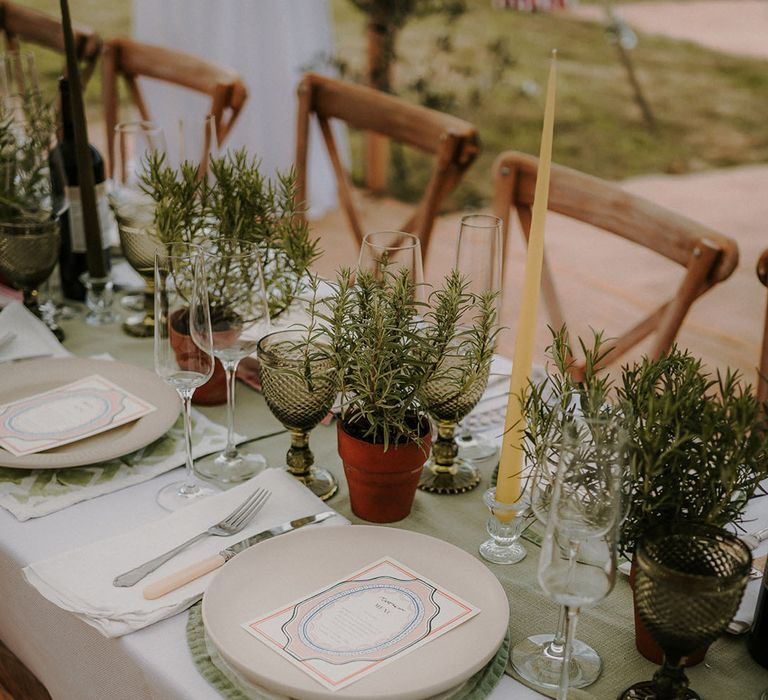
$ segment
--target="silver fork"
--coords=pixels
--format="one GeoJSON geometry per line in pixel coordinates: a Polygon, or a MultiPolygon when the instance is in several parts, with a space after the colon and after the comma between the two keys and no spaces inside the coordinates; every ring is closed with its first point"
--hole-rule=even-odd
{"type": "Polygon", "coordinates": [[[211,526],[206,530],[169,551],[147,562],[116,577],[113,581],[113,585],[117,587],[128,587],[132,586],[187,547],[207,536],[228,536],[240,532],[251,520],[259,509],[264,505],[271,495],[266,489],[260,488],[252,494],[230,514],[219,522],[211,526]]]}

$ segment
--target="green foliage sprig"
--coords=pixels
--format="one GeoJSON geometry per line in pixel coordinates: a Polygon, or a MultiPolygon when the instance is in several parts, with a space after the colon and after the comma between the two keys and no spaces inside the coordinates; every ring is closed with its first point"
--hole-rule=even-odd
{"type": "MultiPolygon", "coordinates": [[[[319,256],[318,242],[310,237],[308,225],[301,215],[300,204],[297,200],[296,177],[294,171],[275,173],[275,180],[263,176],[258,158],[250,158],[243,148],[220,157],[211,158],[208,178],[201,175],[198,165],[190,162],[182,163],[178,170],[168,166],[164,156],[155,154],[148,158],[142,178],[142,188],[155,202],[155,223],[160,239],[167,244],[180,241],[205,245],[206,241],[224,238],[258,244],[271,315],[276,317],[292,303],[308,266],[319,256]]],[[[227,296],[236,292],[242,276],[233,274],[222,281],[220,298],[211,298],[212,305],[225,304],[227,296]]]]}
{"type": "Polygon", "coordinates": [[[574,382],[565,330],[556,333],[548,354],[551,360],[545,380],[530,387],[523,402],[527,425],[524,448],[528,461],[550,468],[557,463],[557,411],[564,409],[563,398],[577,391],[584,412],[596,416],[603,405],[611,404],[623,414],[628,437],[628,468],[624,483],[626,502],[619,543],[621,552],[630,557],[640,536],[648,529],[662,522],[671,529],[679,522],[698,522],[720,526],[741,521],[745,504],[768,474],[768,434],[765,416],[749,385],[742,384],[739,374],[728,370],[711,375],[693,355],[676,347],[663,357],[623,366],[616,384],[596,370],[604,353],[600,334],[595,335],[591,348],[580,342],[587,361],[583,382],[574,382]]]}
{"type": "Polygon", "coordinates": [[[4,221],[41,221],[50,217],[54,207],[52,195],[48,158],[55,129],[55,117],[51,106],[44,101],[39,93],[31,92],[22,98],[20,114],[15,114],[6,103],[0,103],[0,218],[4,221]]]}
{"type": "Polygon", "coordinates": [[[379,276],[363,272],[354,279],[351,269],[340,270],[330,297],[313,300],[310,309],[310,331],[324,338],[336,369],[341,395],[341,417],[348,431],[357,437],[386,446],[422,439],[426,413],[422,399],[423,389],[448,353],[460,351],[469,359],[452,378],[457,392],[490,365],[495,335],[495,303],[493,295],[476,296],[467,291],[466,283],[456,270],[451,273],[440,288],[431,292],[428,305],[416,300],[416,288],[407,270],[395,271],[385,268],[379,276]],[[473,323],[465,327],[456,322],[472,314],[473,323]]]}

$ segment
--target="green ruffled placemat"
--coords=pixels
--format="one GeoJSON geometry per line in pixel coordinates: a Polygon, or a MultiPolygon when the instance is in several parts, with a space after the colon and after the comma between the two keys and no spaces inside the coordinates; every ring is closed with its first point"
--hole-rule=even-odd
{"type": "MultiPolygon", "coordinates": [[[[197,603],[190,609],[186,628],[187,642],[197,669],[216,690],[227,700],[263,700],[263,696],[255,695],[247,695],[235,686],[213,662],[207,647],[202,618],[202,603],[197,603]]],[[[470,678],[450,700],[484,700],[498,683],[505,671],[509,653],[510,642],[508,634],[494,658],[480,671],[470,678]]]]}

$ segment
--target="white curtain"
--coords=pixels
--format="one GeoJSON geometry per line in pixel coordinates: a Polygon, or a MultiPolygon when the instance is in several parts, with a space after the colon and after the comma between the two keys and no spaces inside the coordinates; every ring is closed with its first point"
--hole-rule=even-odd
{"type": "MultiPolygon", "coordinates": [[[[327,0],[133,0],[134,37],[138,40],[192,53],[230,67],[240,73],[248,88],[248,100],[225,144],[228,149],[244,146],[261,159],[264,172],[270,174],[277,168],[285,171],[294,161],[296,121],[296,86],[303,73],[310,69],[328,73],[323,67],[334,50],[330,12],[327,0]]],[[[168,135],[169,149],[173,150],[179,117],[204,114],[209,99],[182,88],[145,80],[142,85],[153,120],[162,126],[168,135]]],[[[336,187],[319,130],[313,122],[310,137],[308,174],[310,217],[318,217],[336,204],[336,187]]]]}

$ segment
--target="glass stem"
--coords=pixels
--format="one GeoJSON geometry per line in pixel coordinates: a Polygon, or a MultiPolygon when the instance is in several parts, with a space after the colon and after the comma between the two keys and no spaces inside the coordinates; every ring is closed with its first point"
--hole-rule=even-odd
{"type": "Polygon", "coordinates": [[[560,606],[557,627],[553,640],[547,646],[546,653],[550,656],[557,658],[562,658],[564,654],[564,648],[566,640],[566,627],[567,611],[566,606],[560,606]]]}
{"type": "Polygon", "coordinates": [[[189,495],[194,493],[198,488],[194,473],[194,467],[192,455],[192,433],[191,410],[191,401],[194,389],[178,389],[183,405],[184,436],[185,442],[186,463],[185,480],[178,492],[183,495],[189,495]]]}
{"type": "Polygon", "coordinates": [[[558,692],[557,700],[567,700],[570,679],[569,675],[571,655],[579,611],[579,608],[574,608],[569,606],[565,606],[566,618],[566,634],[565,645],[558,692]]]}
{"type": "Polygon", "coordinates": [[[237,360],[220,360],[225,372],[227,396],[227,444],[224,453],[226,457],[230,459],[236,457],[238,453],[234,438],[235,397],[236,370],[239,363],[237,360]]]}

